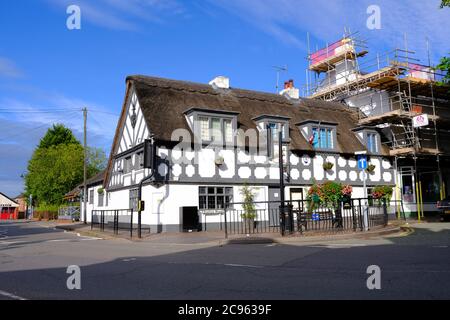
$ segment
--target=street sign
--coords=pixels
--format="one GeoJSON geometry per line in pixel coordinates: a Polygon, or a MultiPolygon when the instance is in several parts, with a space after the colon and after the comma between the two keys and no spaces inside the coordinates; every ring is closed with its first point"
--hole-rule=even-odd
{"type": "Polygon", "coordinates": [[[413,127],[416,128],[427,126],[429,125],[429,119],[427,114],[422,114],[413,118],[413,127]]]}
{"type": "Polygon", "coordinates": [[[363,155],[359,155],[361,156],[358,156],[358,169],[363,170],[367,169],[367,157],[363,155]]]}

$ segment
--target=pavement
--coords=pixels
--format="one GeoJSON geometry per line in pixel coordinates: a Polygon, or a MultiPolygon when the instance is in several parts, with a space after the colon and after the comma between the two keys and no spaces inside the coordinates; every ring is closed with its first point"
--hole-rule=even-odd
{"type": "Polygon", "coordinates": [[[176,235],[150,237],[142,241],[132,241],[120,238],[105,239],[59,229],[55,224],[44,222],[31,222],[23,223],[0,223],[0,299],[10,300],[29,299],[36,300],[45,299],[174,299],[183,300],[204,299],[208,300],[241,299],[261,300],[270,299],[296,300],[301,299],[450,299],[450,251],[450,223],[410,223],[409,228],[399,233],[346,238],[310,239],[288,243],[241,244],[221,244],[200,234],[189,234],[181,239],[176,235]],[[379,266],[381,273],[381,290],[369,290],[367,286],[368,267],[374,265],[379,266]],[[66,286],[69,280],[68,267],[73,265],[80,266],[81,290],[71,290],[66,286]]]}
{"type": "Polygon", "coordinates": [[[409,224],[402,221],[391,221],[387,227],[378,227],[366,232],[354,232],[350,231],[330,233],[317,233],[319,232],[301,234],[297,233],[283,237],[278,233],[237,234],[230,234],[226,238],[224,231],[214,231],[183,233],[171,233],[151,234],[143,232],[143,237],[139,239],[135,230],[134,236],[130,237],[130,232],[121,230],[117,236],[110,230],[101,231],[98,229],[91,229],[90,225],[82,223],[69,223],[65,224],[60,222],[47,222],[47,225],[55,228],[77,233],[81,235],[96,237],[104,239],[122,239],[132,241],[159,243],[194,244],[203,243],[210,243],[219,245],[236,244],[268,244],[272,243],[287,244],[298,242],[302,243],[306,242],[329,241],[348,239],[362,239],[387,235],[406,233],[410,232],[409,224]]]}

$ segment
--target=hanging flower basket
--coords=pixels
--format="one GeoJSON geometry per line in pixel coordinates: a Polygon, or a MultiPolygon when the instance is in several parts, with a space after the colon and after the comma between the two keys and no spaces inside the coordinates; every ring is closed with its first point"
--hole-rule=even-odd
{"type": "Polygon", "coordinates": [[[330,162],[327,162],[323,163],[323,169],[326,171],[332,170],[334,166],[334,164],[330,162]]]}
{"type": "Polygon", "coordinates": [[[373,174],[375,171],[376,166],[372,164],[369,164],[367,167],[366,171],[370,174],[373,174]]]}
{"type": "Polygon", "coordinates": [[[103,194],[104,192],[104,188],[100,188],[97,190],[98,194],[103,194]]]}
{"type": "Polygon", "coordinates": [[[216,160],[214,161],[216,166],[220,166],[224,164],[224,158],[222,156],[218,156],[214,159],[216,160]]]}

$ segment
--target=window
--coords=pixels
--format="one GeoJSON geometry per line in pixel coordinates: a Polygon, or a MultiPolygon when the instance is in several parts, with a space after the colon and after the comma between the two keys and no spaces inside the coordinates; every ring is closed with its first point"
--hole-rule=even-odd
{"type": "Polygon", "coordinates": [[[314,127],[312,128],[313,138],[313,146],[314,148],[325,149],[334,149],[333,129],[329,128],[322,128],[314,127]]]}
{"type": "Polygon", "coordinates": [[[132,165],[131,156],[126,158],[125,157],[124,172],[125,173],[130,173],[132,170],[132,165]]]}
{"type": "Polygon", "coordinates": [[[138,168],[142,169],[144,165],[144,153],[141,151],[136,154],[136,162],[138,166],[138,168]]]}
{"type": "Polygon", "coordinates": [[[224,207],[228,208],[230,203],[232,202],[233,192],[233,187],[199,187],[199,209],[223,209],[224,207]]]}
{"type": "Polygon", "coordinates": [[[233,123],[231,119],[226,119],[214,117],[199,116],[198,120],[200,128],[200,135],[203,142],[213,142],[218,144],[233,143],[233,123]]]}
{"type": "Polygon", "coordinates": [[[90,190],[89,193],[89,204],[94,204],[94,190],[90,190]]]}
{"type": "Polygon", "coordinates": [[[104,191],[103,193],[99,193],[98,196],[98,207],[103,207],[104,203],[104,191]]]}
{"type": "Polygon", "coordinates": [[[205,117],[199,117],[200,127],[201,133],[201,137],[202,141],[208,141],[210,140],[209,129],[209,118],[205,117]]]}
{"type": "MultiPolygon", "coordinates": [[[[272,158],[277,159],[279,158],[279,132],[281,131],[283,140],[286,139],[286,129],[287,127],[285,123],[273,122],[269,122],[267,126],[269,132],[268,141],[268,153],[272,158]]],[[[285,147],[282,148],[285,149],[285,147]]]]}
{"type": "Polygon", "coordinates": [[[138,195],[139,189],[131,189],[129,192],[129,208],[135,211],[139,210],[138,209],[138,195]]]}
{"type": "Polygon", "coordinates": [[[373,133],[367,133],[367,147],[368,151],[372,153],[376,153],[378,152],[377,139],[377,134],[373,133]]]}
{"type": "Polygon", "coordinates": [[[225,142],[228,143],[232,143],[233,141],[233,136],[232,121],[230,120],[224,120],[224,134],[225,142]]]}

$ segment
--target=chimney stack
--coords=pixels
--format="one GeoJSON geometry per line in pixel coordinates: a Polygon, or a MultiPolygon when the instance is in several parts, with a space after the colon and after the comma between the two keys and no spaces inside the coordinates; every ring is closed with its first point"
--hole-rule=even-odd
{"type": "Polygon", "coordinates": [[[229,89],[230,87],[230,79],[226,77],[222,76],[218,76],[209,82],[209,83],[213,88],[224,89],[229,89]]]}
{"type": "Polygon", "coordinates": [[[280,93],[280,95],[283,95],[289,98],[290,99],[299,99],[300,97],[299,89],[298,89],[294,87],[294,80],[290,79],[289,81],[285,81],[284,84],[284,91],[283,89],[280,93]]]}
{"type": "Polygon", "coordinates": [[[289,84],[289,88],[292,88],[290,89],[294,88],[294,80],[290,79],[288,82],[289,84]]]}

